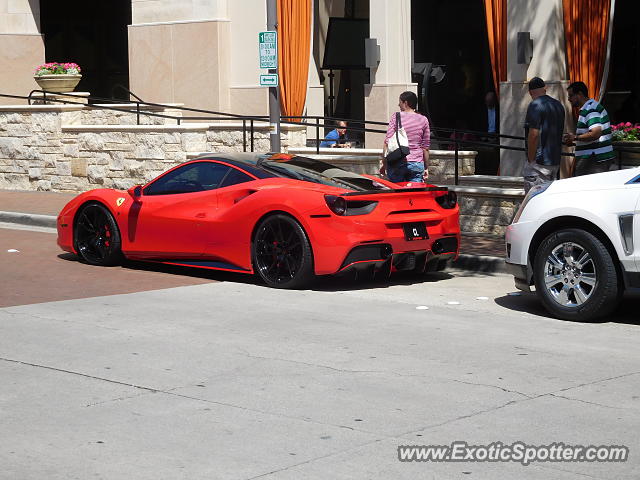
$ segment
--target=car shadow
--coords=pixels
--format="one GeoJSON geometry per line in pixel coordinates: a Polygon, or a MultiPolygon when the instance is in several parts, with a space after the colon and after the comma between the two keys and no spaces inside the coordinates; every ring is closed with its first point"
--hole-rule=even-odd
{"type": "Polygon", "coordinates": [[[253,275],[215,270],[193,267],[189,267],[152,262],[136,261],[128,260],[122,263],[121,267],[132,270],[164,273],[172,275],[186,276],[196,278],[207,279],[212,281],[244,283],[251,284],[259,284],[253,275]]]}
{"type": "MultiPolygon", "coordinates": [[[[640,305],[640,291],[626,292],[620,304],[613,313],[606,317],[589,322],[585,322],[578,320],[568,320],[556,319],[559,321],[564,321],[574,323],[616,323],[640,326],[640,319],[637,313],[640,305]]],[[[510,294],[500,297],[495,298],[495,303],[510,310],[527,313],[552,319],[555,318],[545,309],[535,293],[536,292],[511,292],[510,294]]]]}
{"type": "MultiPolygon", "coordinates": [[[[377,277],[373,279],[366,275],[362,274],[358,276],[353,275],[319,276],[306,289],[314,291],[332,292],[337,291],[353,291],[377,288],[387,288],[394,285],[409,285],[435,282],[455,278],[451,274],[444,272],[433,272],[420,275],[402,272],[396,272],[388,278],[377,277]]],[[[101,268],[120,268],[141,271],[156,272],[205,279],[213,281],[242,283],[253,285],[264,286],[265,284],[255,275],[221,271],[151,262],[125,260],[122,264],[112,267],[97,267],[101,268]]],[[[79,257],[71,253],[62,253],[56,256],[62,260],[86,264],[79,257]]]]}
{"type": "MultiPolygon", "coordinates": [[[[131,270],[164,273],[172,275],[186,276],[194,278],[199,278],[214,281],[225,281],[252,284],[259,284],[253,275],[190,267],[151,262],[126,260],[120,264],[110,267],[96,267],[99,268],[119,268],[131,270]]],[[[62,260],[81,263],[87,265],[77,255],[70,253],[63,253],[56,256],[62,260]]]]}
{"type": "Polygon", "coordinates": [[[499,270],[485,271],[477,270],[457,269],[454,264],[448,271],[455,273],[456,278],[457,277],[492,277],[505,275],[505,271],[499,270]]]}
{"type": "Polygon", "coordinates": [[[386,278],[372,278],[368,276],[361,275],[356,277],[355,275],[327,276],[318,277],[316,280],[308,289],[314,291],[326,292],[347,291],[356,291],[360,290],[386,288],[398,285],[410,285],[430,283],[446,280],[454,278],[454,276],[446,272],[433,272],[419,275],[410,273],[397,272],[386,278]]]}

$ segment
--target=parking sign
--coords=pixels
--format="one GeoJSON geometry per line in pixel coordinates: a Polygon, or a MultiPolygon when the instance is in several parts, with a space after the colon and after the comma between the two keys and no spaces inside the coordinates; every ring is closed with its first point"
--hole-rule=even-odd
{"type": "Polygon", "coordinates": [[[260,69],[277,69],[277,31],[265,31],[263,32],[259,32],[259,53],[260,69]]]}

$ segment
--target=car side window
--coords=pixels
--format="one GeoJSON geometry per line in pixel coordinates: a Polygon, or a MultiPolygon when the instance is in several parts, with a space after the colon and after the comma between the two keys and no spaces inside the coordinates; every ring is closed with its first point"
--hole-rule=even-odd
{"type": "Polygon", "coordinates": [[[219,187],[220,183],[231,169],[231,167],[217,163],[211,162],[196,162],[176,169],[164,175],[145,188],[144,195],[160,195],[190,193],[211,190],[219,187]]]}
{"type": "Polygon", "coordinates": [[[219,188],[225,187],[242,183],[253,181],[254,179],[245,173],[238,170],[234,168],[228,173],[219,186],[219,188]]]}

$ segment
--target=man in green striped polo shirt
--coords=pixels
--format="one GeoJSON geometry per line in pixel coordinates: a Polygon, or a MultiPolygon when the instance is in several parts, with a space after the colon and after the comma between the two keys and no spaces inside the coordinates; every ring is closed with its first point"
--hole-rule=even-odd
{"type": "Polygon", "coordinates": [[[612,142],[612,133],[608,113],[604,107],[593,99],[589,98],[587,86],[582,82],[577,81],[568,86],[568,98],[573,107],[580,108],[579,116],[576,128],[576,134],[566,134],[565,141],[568,145],[575,144],[575,165],[574,176],[584,175],[609,171],[614,158],[612,142]]]}

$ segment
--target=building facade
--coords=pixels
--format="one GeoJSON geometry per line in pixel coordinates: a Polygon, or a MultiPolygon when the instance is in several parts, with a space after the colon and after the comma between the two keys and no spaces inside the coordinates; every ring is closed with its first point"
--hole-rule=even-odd
{"type": "MultiPolygon", "coordinates": [[[[499,96],[501,134],[523,136],[523,119],[529,99],[525,85],[529,78],[539,76],[547,80],[550,94],[564,102],[569,112],[565,90],[570,80],[567,54],[565,10],[568,0],[503,0],[506,31],[499,46],[507,57],[501,77],[496,82],[485,9],[501,0],[459,0],[448,2],[431,0],[308,0],[311,4],[308,78],[304,114],[386,122],[397,108],[398,94],[408,89],[419,93],[421,110],[428,112],[434,125],[453,128],[483,130],[484,93],[495,89],[499,96]],[[366,66],[358,28],[376,44],[366,66]],[[440,66],[442,75],[430,77],[427,65],[440,66]],[[523,32],[533,41],[531,50],[522,44],[523,32]]],[[[128,90],[148,102],[181,103],[190,107],[241,114],[264,115],[268,112],[268,89],[259,86],[257,33],[266,29],[266,0],[114,0],[96,3],[91,10],[81,1],[43,2],[36,0],[0,0],[0,94],[26,95],[37,87],[32,76],[34,68],[45,61],[75,61],[83,67],[83,79],[78,89],[102,97],[129,98],[128,90]]],[[[615,116],[618,110],[629,117],[619,120],[638,121],[639,50],[632,19],[639,14],[635,0],[604,0],[611,11],[611,34],[604,40],[607,59],[605,72],[613,72],[603,84],[604,101],[615,116]]],[[[502,153],[501,173],[518,175],[523,157],[519,152],[502,153]]],[[[370,148],[381,145],[381,137],[378,133],[361,138],[370,148]]],[[[16,103],[12,99],[0,98],[1,103],[16,103]]],[[[567,128],[571,128],[571,115],[567,114],[567,128]]]]}

